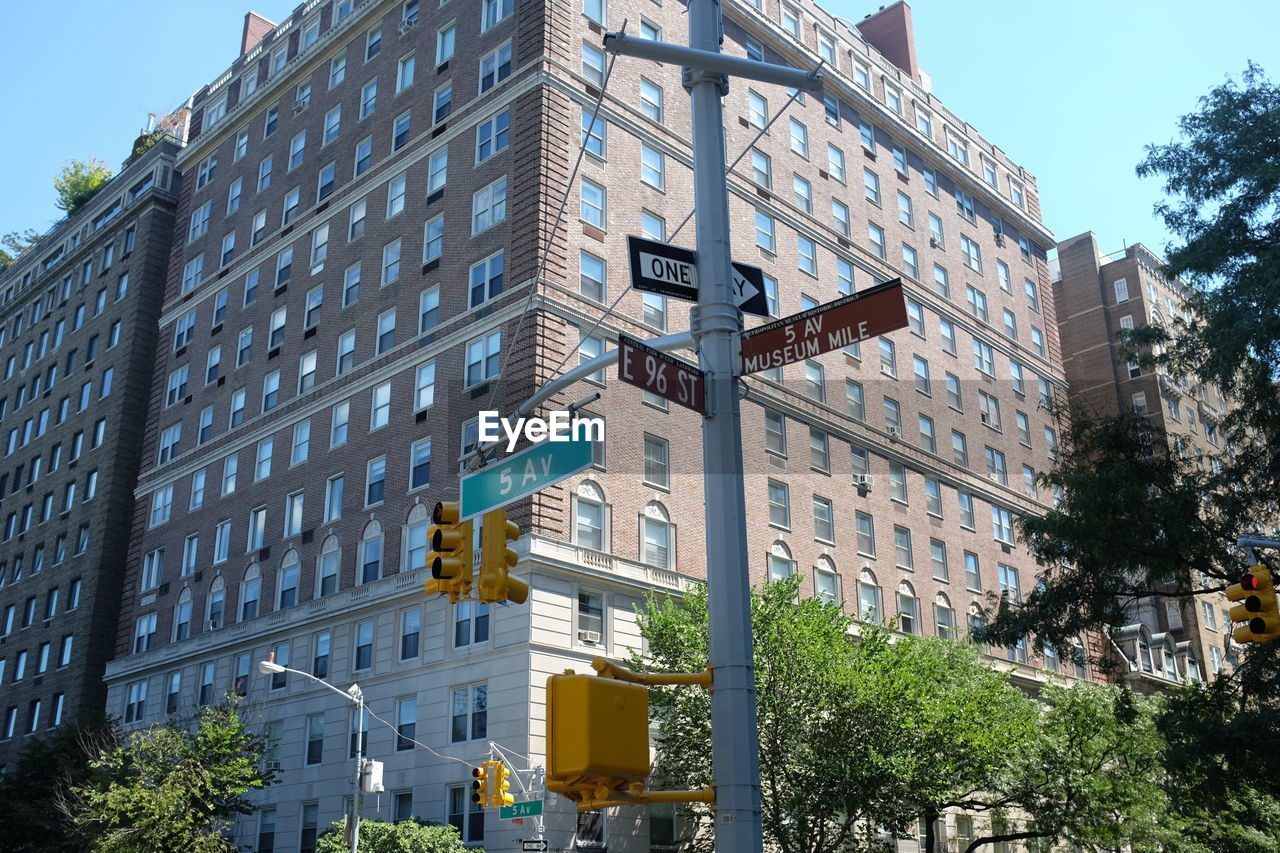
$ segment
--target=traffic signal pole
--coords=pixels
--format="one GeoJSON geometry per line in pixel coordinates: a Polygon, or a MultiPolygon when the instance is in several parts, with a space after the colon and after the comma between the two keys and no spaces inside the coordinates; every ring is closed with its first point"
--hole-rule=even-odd
{"type": "Polygon", "coordinates": [[[688,48],[608,34],[605,49],[618,53],[681,63],[691,102],[698,291],[699,299],[692,311],[691,328],[706,378],[708,414],[703,423],[703,452],[710,636],[712,744],[715,793],[715,847],[726,853],[759,853],[763,850],[757,727],[744,488],[744,466],[736,363],[743,318],[733,298],[725,141],[722,100],[728,89],[728,73],[811,90],[821,88],[817,74],[721,55],[722,11],[719,0],[688,0],[689,40],[688,48]]]}

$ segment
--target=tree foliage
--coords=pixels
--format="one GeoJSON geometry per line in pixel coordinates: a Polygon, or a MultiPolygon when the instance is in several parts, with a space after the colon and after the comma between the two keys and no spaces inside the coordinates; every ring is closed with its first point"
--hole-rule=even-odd
{"type": "Polygon", "coordinates": [[[103,161],[95,157],[90,157],[88,161],[70,160],[55,177],[54,184],[58,197],[55,203],[58,208],[67,212],[68,217],[74,216],[101,188],[112,176],[112,172],[103,161]]]}
{"type": "Polygon", "coordinates": [[[33,229],[27,229],[23,231],[10,232],[0,237],[0,271],[16,260],[23,254],[39,242],[42,236],[33,229]]]}
{"type": "MultiPolygon", "coordinates": [[[[359,846],[361,853],[461,853],[473,851],[483,852],[483,848],[469,847],[462,842],[456,828],[452,826],[433,826],[414,820],[410,820],[394,823],[366,820],[359,823],[359,846]]],[[[326,832],[317,840],[316,853],[347,853],[349,847],[344,838],[344,822],[334,822],[334,828],[326,832]]]]}
{"type": "Polygon", "coordinates": [[[65,801],[72,788],[89,784],[98,778],[90,767],[90,761],[105,745],[114,741],[116,734],[113,724],[104,719],[84,719],[65,724],[46,736],[28,741],[10,772],[0,776],[0,836],[3,849],[12,853],[88,853],[91,840],[67,815],[49,804],[65,801]]]}
{"type": "MultiPolygon", "coordinates": [[[[1180,140],[1148,147],[1139,175],[1162,178],[1170,198],[1156,209],[1181,242],[1170,249],[1165,274],[1191,284],[1186,314],[1124,333],[1124,343],[1143,364],[1176,378],[1217,386],[1228,400],[1228,411],[1217,426],[1223,450],[1212,463],[1169,449],[1168,438],[1144,419],[1132,415],[1106,416],[1076,408],[1063,423],[1064,440],[1057,467],[1044,480],[1062,489],[1063,504],[1042,517],[1021,519],[1019,528],[1036,558],[1047,567],[1044,586],[1019,605],[998,610],[983,635],[1002,644],[1026,636],[1059,644],[1087,628],[1110,630],[1133,621],[1133,602],[1158,596],[1184,598],[1218,591],[1238,580],[1243,564],[1233,546],[1239,536],[1276,528],[1280,513],[1280,313],[1280,91],[1251,63],[1239,82],[1228,80],[1200,99],[1198,110],[1179,119],[1180,140]]],[[[1268,646],[1251,649],[1244,682],[1280,700],[1280,653],[1268,646]]]]}
{"type": "MultiPolygon", "coordinates": [[[[975,838],[970,850],[999,842],[1031,838],[1116,848],[1127,842],[1142,850],[1170,824],[1158,771],[1163,745],[1152,724],[1155,705],[1112,688],[1047,689],[1040,704],[1009,683],[1006,675],[988,667],[971,645],[935,638],[895,637],[885,629],[861,624],[855,641],[850,618],[837,607],[812,599],[797,600],[797,577],[766,586],[752,597],[765,846],[787,853],[840,853],[884,849],[884,833],[909,837],[923,818],[926,849],[933,849],[935,820],[946,810],[960,807],[974,814],[1008,816],[1003,828],[975,838]]],[[[650,711],[659,724],[656,787],[695,787],[711,783],[710,712],[706,692],[681,686],[650,689],[650,711]]],[[[695,589],[680,600],[651,600],[639,620],[648,651],[632,656],[632,666],[647,671],[698,671],[707,664],[707,602],[705,589],[695,589]]],[[[710,850],[712,829],[705,808],[690,804],[688,815],[699,829],[689,843],[694,850],[710,850]]]]}
{"type": "Polygon", "coordinates": [[[135,732],[107,746],[89,765],[98,778],[73,788],[65,808],[77,825],[96,837],[94,849],[106,853],[154,853],[159,850],[186,853],[221,853],[237,849],[222,833],[232,815],[251,813],[253,806],[245,795],[273,782],[273,772],[263,770],[264,740],[247,729],[230,698],[222,704],[202,709],[190,730],[173,721],[135,732]]]}

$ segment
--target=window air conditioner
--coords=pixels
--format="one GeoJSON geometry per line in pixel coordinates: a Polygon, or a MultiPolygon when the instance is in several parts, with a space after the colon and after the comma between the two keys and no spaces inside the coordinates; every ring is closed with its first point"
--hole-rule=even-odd
{"type": "Polygon", "coordinates": [[[930,248],[936,249],[941,247],[940,242],[935,238],[931,237],[929,241],[930,248]]]}
{"type": "Polygon", "coordinates": [[[293,107],[293,113],[298,114],[305,110],[309,105],[309,98],[303,98],[295,100],[293,107]]]}
{"type": "Polygon", "coordinates": [[[870,487],[874,482],[873,475],[865,474],[853,474],[853,482],[855,486],[862,487],[870,487]]]}
{"type": "Polygon", "coordinates": [[[578,630],[578,639],[583,642],[587,643],[596,644],[600,642],[601,636],[599,631],[578,630]]]}
{"type": "Polygon", "coordinates": [[[220,621],[215,619],[211,619],[206,621],[205,628],[206,631],[212,631],[220,629],[220,621]]]}
{"type": "Polygon", "coordinates": [[[399,31],[402,36],[407,34],[417,23],[417,19],[405,19],[407,20],[402,20],[399,31]]]}
{"type": "Polygon", "coordinates": [[[894,426],[887,427],[887,431],[890,437],[895,438],[899,438],[901,435],[901,428],[894,426]]]}

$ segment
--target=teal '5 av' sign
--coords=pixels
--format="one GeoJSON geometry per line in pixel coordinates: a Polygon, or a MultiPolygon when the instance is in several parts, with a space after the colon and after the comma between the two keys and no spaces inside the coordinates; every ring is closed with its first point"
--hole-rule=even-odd
{"type": "Polygon", "coordinates": [[[460,482],[460,521],[475,518],[491,510],[499,509],[521,498],[548,487],[589,467],[593,458],[593,441],[578,438],[570,440],[546,441],[497,462],[492,462],[462,478],[460,482]]]}

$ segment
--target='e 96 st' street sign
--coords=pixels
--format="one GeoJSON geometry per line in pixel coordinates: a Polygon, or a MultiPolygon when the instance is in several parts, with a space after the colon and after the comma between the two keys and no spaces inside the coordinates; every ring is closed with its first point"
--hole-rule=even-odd
{"type": "Polygon", "coordinates": [[[814,308],[744,332],[741,336],[742,374],[748,374],[800,361],[905,327],[908,321],[901,280],[895,279],[867,290],[844,297],[814,308]]]}

